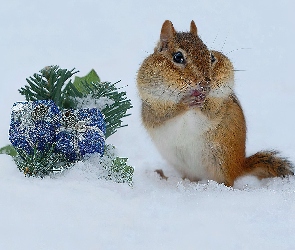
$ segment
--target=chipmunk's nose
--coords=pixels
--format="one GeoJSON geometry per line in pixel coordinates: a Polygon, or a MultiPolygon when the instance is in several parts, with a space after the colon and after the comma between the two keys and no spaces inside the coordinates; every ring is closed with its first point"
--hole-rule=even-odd
{"type": "Polygon", "coordinates": [[[205,79],[200,82],[199,85],[202,90],[202,91],[207,92],[210,90],[211,79],[209,77],[205,77],[205,79]]]}
{"type": "Polygon", "coordinates": [[[210,85],[211,81],[211,78],[207,77],[203,78],[205,79],[200,83],[200,85],[205,87],[206,86],[210,85]]]}

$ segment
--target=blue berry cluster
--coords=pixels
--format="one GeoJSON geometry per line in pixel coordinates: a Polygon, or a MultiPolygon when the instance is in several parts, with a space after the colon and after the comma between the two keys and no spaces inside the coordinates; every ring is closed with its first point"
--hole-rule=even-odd
{"type": "Polygon", "coordinates": [[[42,152],[51,149],[54,144],[54,152],[64,155],[68,161],[75,161],[81,159],[84,155],[94,153],[99,153],[103,155],[104,151],[106,127],[103,116],[99,110],[94,108],[90,109],[66,110],[60,111],[54,102],[50,100],[40,100],[32,102],[18,102],[13,105],[9,133],[9,138],[13,146],[17,149],[23,150],[28,154],[32,155],[36,149],[42,152]]]}

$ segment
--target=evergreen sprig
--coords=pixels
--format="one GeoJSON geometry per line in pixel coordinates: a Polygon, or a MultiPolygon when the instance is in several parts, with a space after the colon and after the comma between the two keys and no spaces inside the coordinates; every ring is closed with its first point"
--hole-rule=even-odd
{"type": "Polygon", "coordinates": [[[68,168],[74,164],[67,161],[63,155],[54,152],[55,147],[53,145],[47,150],[42,151],[35,148],[33,154],[29,154],[23,150],[17,148],[17,154],[15,158],[16,165],[18,166],[19,170],[23,172],[27,176],[40,177],[42,178],[56,171],[59,172],[63,170],[68,168]]]}
{"type": "MultiPolygon", "coordinates": [[[[48,100],[53,100],[60,109],[76,109],[80,102],[86,99],[90,99],[99,103],[103,98],[109,101],[100,109],[105,118],[106,126],[106,138],[115,133],[119,127],[123,127],[128,125],[122,125],[122,118],[128,116],[127,110],[132,108],[131,102],[127,97],[126,92],[120,90],[115,86],[118,83],[102,82],[95,71],[91,70],[89,74],[83,77],[75,77],[74,83],[70,78],[79,71],[73,70],[62,69],[58,66],[48,66],[32,76],[26,79],[28,84],[18,90],[23,95],[24,95],[27,101],[48,100]]],[[[55,152],[55,145],[53,144],[46,151],[42,151],[35,149],[33,154],[29,154],[23,150],[17,149],[10,145],[4,147],[0,149],[0,153],[5,153],[11,155],[14,159],[19,169],[24,172],[26,176],[36,176],[43,177],[53,172],[65,169],[73,165],[73,163],[67,161],[65,157],[55,152]]],[[[111,179],[117,182],[127,182],[131,186],[134,168],[127,165],[127,158],[119,158],[112,152],[107,151],[114,146],[105,146],[105,156],[101,159],[109,159],[106,161],[102,160],[100,163],[107,172],[106,179],[111,179]]]]}
{"type": "Polygon", "coordinates": [[[77,108],[80,99],[89,97],[95,100],[98,100],[103,97],[111,100],[112,104],[106,106],[100,111],[104,114],[106,123],[106,138],[115,133],[117,129],[128,125],[122,125],[122,118],[131,115],[126,112],[132,107],[130,99],[128,99],[125,91],[118,91],[116,85],[119,81],[114,83],[106,82],[101,82],[96,72],[92,70],[84,77],[77,77],[76,75],[74,82],[68,79],[78,72],[74,69],[70,70],[64,69],[60,69],[59,66],[52,66],[43,68],[38,74],[34,74],[33,76],[26,79],[29,84],[19,90],[19,92],[24,95],[27,101],[46,100],[53,100],[60,109],[77,108]]]}
{"type": "Polygon", "coordinates": [[[103,97],[108,98],[111,102],[111,104],[107,104],[101,111],[105,115],[106,129],[106,138],[115,133],[119,127],[120,128],[128,125],[122,125],[122,118],[131,115],[126,113],[128,109],[132,108],[131,101],[127,98],[126,91],[119,92],[116,86],[117,82],[115,83],[94,81],[92,82],[88,82],[82,78],[79,82],[75,81],[73,84],[74,88],[82,93],[84,98],[90,98],[94,100],[98,100],[103,97]]]}
{"type": "MultiPolygon", "coordinates": [[[[66,90],[65,92],[66,86],[71,85],[71,80],[69,80],[74,74],[78,72],[74,69],[70,70],[64,69],[59,68],[59,66],[48,66],[39,71],[41,73],[36,73],[32,76],[26,79],[28,85],[19,89],[20,94],[24,95],[27,101],[46,100],[53,100],[58,107],[65,108],[71,108],[67,107],[68,103],[69,96],[66,90]]],[[[71,91],[75,91],[74,87],[71,91]]],[[[76,91],[75,94],[79,94],[76,91]]]]}

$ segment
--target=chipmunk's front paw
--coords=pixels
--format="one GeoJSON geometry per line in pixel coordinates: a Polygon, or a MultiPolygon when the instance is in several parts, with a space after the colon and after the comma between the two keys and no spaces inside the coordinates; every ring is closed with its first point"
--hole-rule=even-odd
{"type": "Polygon", "coordinates": [[[199,87],[195,89],[190,90],[188,94],[182,99],[182,103],[189,105],[191,107],[202,107],[208,94],[210,90],[210,87],[208,86],[204,87],[199,87]]]}

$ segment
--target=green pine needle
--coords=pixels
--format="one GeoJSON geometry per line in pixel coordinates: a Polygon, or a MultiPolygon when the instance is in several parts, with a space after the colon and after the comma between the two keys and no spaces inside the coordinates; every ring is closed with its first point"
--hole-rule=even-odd
{"type": "Polygon", "coordinates": [[[74,163],[67,162],[65,157],[63,155],[55,153],[54,150],[55,145],[53,145],[47,149],[49,150],[41,151],[35,148],[33,154],[30,155],[23,150],[18,149],[17,154],[14,158],[16,164],[21,172],[22,172],[27,176],[40,177],[42,178],[52,173],[56,172],[60,172],[72,166],[74,163]]]}
{"type": "Polygon", "coordinates": [[[72,81],[68,80],[79,71],[71,70],[70,71],[66,69],[61,69],[57,66],[50,66],[45,68],[39,71],[41,72],[33,75],[33,76],[26,79],[28,85],[18,90],[23,95],[24,95],[27,101],[46,100],[53,100],[57,106],[62,107],[67,100],[68,97],[63,89],[63,88],[72,81]]]}

